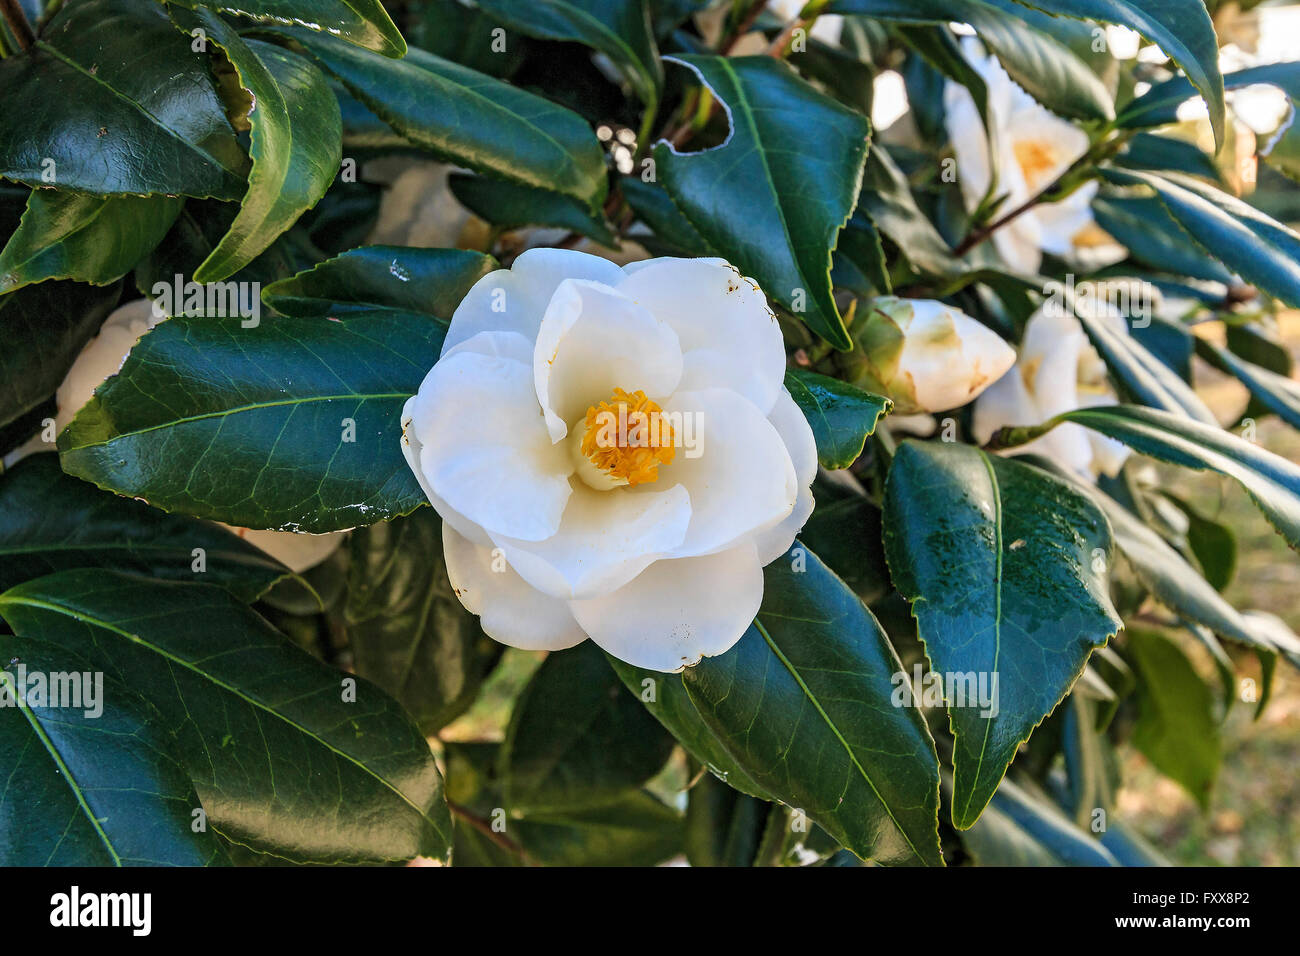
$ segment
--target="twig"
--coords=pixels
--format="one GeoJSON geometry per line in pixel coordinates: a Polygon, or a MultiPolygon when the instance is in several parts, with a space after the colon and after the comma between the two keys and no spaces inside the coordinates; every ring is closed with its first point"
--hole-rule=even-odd
{"type": "Polygon", "coordinates": [[[36,42],[35,34],[17,0],[0,0],[0,11],[19,45],[23,51],[29,50],[36,42]]]}
{"type": "Polygon", "coordinates": [[[730,32],[721,42],[717,51],[719,55],[729,55],[741,38],[748,33],[763,11],[767,8],[769,0],[756,0],[730,32]]]}
{"type": "Polygon", "coordinates": [[[496,845],[510,854],[518,856],[524,863],[530,866],[538,865],[521,846],[503,834],[494,830],[491,823],[451,800],[447,800],[447,806],[452,814],[480,832],[496,845]]]}

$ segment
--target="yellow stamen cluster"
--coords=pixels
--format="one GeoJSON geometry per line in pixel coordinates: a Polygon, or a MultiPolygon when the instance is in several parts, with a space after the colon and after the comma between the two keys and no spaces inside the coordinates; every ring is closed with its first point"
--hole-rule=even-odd
{"type": "Polygon", "coordinates": [[[598,468],[614,479],[625,481],[630,486],[657,481],[658,467],[672,463],[675,452],[673,431],[661,407],[639,390],[629,393],[616,387],[611,399],[589,407],[585,416],[586,430],[581,442],[581,453],[598,468]]]}

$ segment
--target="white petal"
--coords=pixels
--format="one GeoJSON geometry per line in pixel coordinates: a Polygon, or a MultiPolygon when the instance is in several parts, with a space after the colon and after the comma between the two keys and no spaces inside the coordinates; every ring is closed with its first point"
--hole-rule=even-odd
{"type": "Polygon", "coordinates": [[[619,291],[646,308],[673,327],[681,343],[685,366],[679,390],[695,390],[711,387],[729,388],[750,399],[765,415],[772,409],[784,379],[786,358],[781,330],[758,285],[720,258],[658,258],[628,265],[619,291]]]}
{"type": "Polygon", "coordinates": [[[317,534],[248,529],[222,525],[277,560],[295,573],[301,573],[321,563],[329,557],[340,547],[345,536],[344,532],[317,534]]]}
{"type": "Polygon", "coordinates": [[[692,392],[678,392],[665,405],[679,442],[673,462],[659,468],[659,480],[680,483],[689,492],[692,514],[687,536],[673,554],[678,557],[697,556],[729,548],[753,533],[777,524],[792,513],[798,498],[798,485],[791,454],[774,425],[748,399],[729,389],[715,388],[692,392]]]}
{"type": "Polygon", "coordinates": [[[443,529],[443,546],[449,579],[456,594],[466,609],[480,617],[484,632],[501,643],[528,650],[561,650],[575,645],[587,638],[563,601],[541,594],[524,582],[492,549],[474,545],[444,522],[443,529]]]}
{"type": "Polygon", "coordinates": [[[429,501],[445,523],[449,524],[462,535],[476,544],[491,546],[491,540],[484,530],[457,512],[434,492],[419,463],[422,445],[414,433],[412,417],[412,411],[417,397],[412,395],[404,405],[401,417],[402,430],[401,445],[404,457],[429,501]]]}
{"type": "Polygon", "coordinates": [[[480,279],[466,295],[454,313],[443,348],[444,355],[454,347],[483,331],[509,331],[521,333],[530,343],[534,341],[547,306],[557,287],[567,278],[586,279],[616,286],[623,274],[619,267],[599,257],[566,249],[537,248],[520,253],[510,269],[497,270],[480,279]]]}
{"type": "Polygon", "coordinates": [[[798,498],[791,514],[772,527],[758,533],[754,538],[760,564],[765,566],[786,552],[813,511],[814,503],[811,486],[817,474],[818,462],[814,435],[805,415],[786,389],[782,389],[769,418],[785,444],[793,463],[798,489],[798,498]]]}
{"type": "Polygon", "coordinates": [[[148,299],[138,299],[118,308],[105,319],[97,335],[84,346],[57,390],[56,397],[57,410],[56,430],[62,430],[90,399],[101,384],[119,371],[130,351],[139,339],[165,317],[155,313],[153,303],[148,299]]]}
{"type": "MultiPolygon", "coordinates": [[[[552,445],[536,400],[530,366],[501,354],[487,354],[467,348],[442,359],[433,367],[404,414],[412,423],[408,430],[412,445],[419,444],[418,472],[426,478],[433,497],[441,498],[455,511],[485,530],[527,540],[539,540],[555,533],[570,493],[571,460],[564,447],[552,445]]],[[[511,338],[498,336],[493,340],[502,343],[511,338]]]]}
{"type": "Polygon", "coordinates": [[[567,424],[582,416],[591,405],[609,398],[615,386],[630,392],[640,390],[659,400],[675,391],[682,374],[682,352],[674,328],[608,286],[584,280],[566,280],[558,286],[547,308],[537,336],[532,361],[535,388],[552,440],[558,442],[567,435],[567,424]]]}
{"type": "Polygon", "coordinates": [[[603,597],[571,602],[570,608],[583,630],[606,652],[634,666],[665,672],[679,671],[707,656],[716,656],[729,650],[747,630],[761,606],[764,576],[752,543],[708,556],[658,561],[625,587],[603,597]]]}
{"type": "Polygon", "coordinates": [[[681,544],[691,519],[691,501],[686,489],[679,485],[646,484],[640,492],[625,488],[597,492],[576,480],[557,533],[543,541],[524,541],[493,534],[511,565],[532,587],[560,598],[586,598],[620,588],[656,560],[671,553],[681,544]]]}

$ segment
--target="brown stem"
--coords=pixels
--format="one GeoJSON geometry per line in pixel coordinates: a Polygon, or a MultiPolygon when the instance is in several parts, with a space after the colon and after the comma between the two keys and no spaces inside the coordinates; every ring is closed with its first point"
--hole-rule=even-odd
{"type": "Polygon", "coordinates": [[[959,258],[976,246],[987,240],[996,231],[1014,220],[1041,202],[1043,197],[1053,187],[1049,187],[1032,197],[1027,201],[985,227],[972,231],[953,251],[954,256],[959,258]]]}
{"type": "Polygon", "coordinates": [[[741,38],[748,33],[756,21],[768,4],[769,0],[757,0],[752,5],[719,47],[718,54],[724,56],[729,55],[741,38]]]}
{"type": "Polygon", "coordinates": [[[805,27],[811,22],[796,16],[778,35],[766,51],[767,55],[780,59],[784,57],[795,33],[799,29],[805,27]]]}
{"type": "Polygon", "coordinates": [[[510,854],[518,856],[525,864],[532,866],[537,864],[516,842],[503,834],[494,830],[491,823],[451,800],[447,800],[447,806],[452,814],[483,834],[493,843],[510,854]]]}
{"type": "Polygon", "coordinates": [[[17,0],[0,0],[0,11],[19,45],[23,51],[29,50],[36,42],[36,37],[26,17],[17,0]]]}

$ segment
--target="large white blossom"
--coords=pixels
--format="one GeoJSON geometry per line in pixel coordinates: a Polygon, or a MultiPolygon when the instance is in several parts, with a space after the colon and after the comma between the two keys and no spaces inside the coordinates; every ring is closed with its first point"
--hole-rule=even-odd
{"type": "Polygon", "coordinates": [[[763,595],[762,567],[784,553],[813,508],[810,487],[818,465],[811,428],[783,385],[785,354],[780,329],[759,287],[721,259],[653,259],[622,266],[572,250],[534,249],[476,283],[456,310],[440,357],[402,413],[403,451],[431,503],[444,520],[444,550],[452,587],[492,638],[520,648],[558,650],[591,638],[611,655],[638,666],[670,672],[728,650],[751,624],[763,595]],[[629,427],[610,430],[621,414],[629,427]]]}
{"type": "MultiPolygon", "coordinates": [[[[972,423],[974,438],[984,444],[1002,426],[1031,426],[1041,424],[1059,414],[1079,408],[1115,404],[1118,399],[1108,383],[1105,364],[1087,338],[1079,319],[1051,300],[1029,318],[1015,367],[975,401],[972,423]]],[[[1128,455],[1127,446],[1073,423],[1063,423],[1032,442],[1012,450],[1016,453],[1037,453],[1051,458],[1080,475],[1093,478],[1099,474],[1116,475],[1128,455]]],[[[1128,326],[1118,311],[1101,300],[1080,299],[1077,307],[1086,308],[1120,334],[1128,335],[1128,326]]]]}
{"type": "MultiPolygon", "coordinates": [[[[107,317],[96,336],[84,346],[56,392],[56,430],[61,431],[90,399],[101,384],[120,370],[130,351],[140,338],[166,317],[147,299],[139,299],[121,306],[107,317]]],[[[329,557],[341,544],[343,533],[315,534],[248,529],[225,526],[296,573],[307,570],[329,557]]],[[[40,450],[39,437],[24,447],[25,452],[40,450]]],[[[15,461],[6,460],[6,466],[11,466],[15,461]]]]}
{"type": "MultiPolygon", "coordinates": [[[[1015,84],[994,56],[984,55],[973,37],[963,40],[963,53],[986,83],[989,119],[997,162],[996,193],[1007,195],[999,210],[1006,213],[1020,206],[1054,182],[1090,148],[1087,134],[1078,126],[1051,113],[1015,84]]],[[[1095,224],[1090,206],[1098,188],[1096,182],[1086,184],[1058,203],[1040,203],[994,232],[991,238],[1000,256],[1012,269],[1032,273],[1039,271],[1044,251],[1063,257],[1082,258],[1091,268],[1122,257],[1124,252],[1095,224]]],[[[988,135],[972,95],[965,86],[951,81],[945,86],[945,123],[956,157],[958,183],[968,208],[972,210],[984,199],[992,181],[988,135]]]]}

